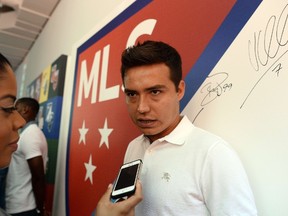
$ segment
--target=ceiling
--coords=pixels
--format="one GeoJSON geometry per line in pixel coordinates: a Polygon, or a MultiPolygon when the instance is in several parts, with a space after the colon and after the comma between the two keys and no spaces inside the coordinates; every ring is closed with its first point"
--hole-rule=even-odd
{"type": "Polygon", "coordinates": [[[2,13],[0,13],[0,51],[11,63],[15,71],[25,58],[31,48],[36,40],[55,9],[60,1],[61,0],[0,0],[0,10],[1,6],[6,8],[10,7],[13,11],[2,13]]]}

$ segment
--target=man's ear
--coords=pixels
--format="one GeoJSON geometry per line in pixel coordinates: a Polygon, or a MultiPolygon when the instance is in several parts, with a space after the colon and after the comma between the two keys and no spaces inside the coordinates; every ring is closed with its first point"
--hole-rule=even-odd
{"type": "Polygon", "coordinates": [[[178,86],[178,92],[177,93],[179,102],[181,99],[182,99],[185,93],[185,84],[184,80],[181,80],[178,86]]]}
{"type": "Polygon", "coordinates": [[[24,105],[22,109],[22,113],[25,114],[28,112],[29,112],[30,108],[29,106],[25,105],[24,105]]]}

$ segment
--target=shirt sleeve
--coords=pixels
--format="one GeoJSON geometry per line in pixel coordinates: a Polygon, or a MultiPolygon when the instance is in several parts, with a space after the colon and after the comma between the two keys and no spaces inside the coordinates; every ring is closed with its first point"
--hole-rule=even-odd
{"type": "Polygon", "coordinates": [[[206,157],[201,177],[202,187],[204,197],[207,207],[212,215],[222,216],[226,215],[235,216],[252,216],[257,215],[257,212],[254,199],[245,170],[238,156],[234,150],[228,146],[228,144],[224,142],[220,141],[212,146],[209,150],[206,157]]]}

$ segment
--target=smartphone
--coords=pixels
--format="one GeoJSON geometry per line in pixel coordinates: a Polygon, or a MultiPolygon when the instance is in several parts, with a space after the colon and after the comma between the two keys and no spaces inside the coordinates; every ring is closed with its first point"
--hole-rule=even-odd
{"type": "Polygon", "coordinates": [[[116,180],[114,184],[111,196],[112,199],[117,199],[126,197],[134,194],[135,192],[136,186],[136,182],[141,169],[142,163],[143,162],[139,159],[128,163],[123,164],[120,169],[116,180]]]}

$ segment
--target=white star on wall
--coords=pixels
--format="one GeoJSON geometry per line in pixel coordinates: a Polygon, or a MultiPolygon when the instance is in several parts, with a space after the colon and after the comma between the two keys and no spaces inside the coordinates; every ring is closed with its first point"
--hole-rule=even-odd
{"type": "Polygon", "coordinates": [[[101,135],[101,140],[99,145],[99,149],[105,142],[105,144],[109,150],[109,144],[108,137],[111,133],[113,130],[112,128],[108,128],[107,118],[105,118],[105,121],[104,126],[101,130],[100,128],[98,129],[101,135]]]}
{"type": "Polygon", "coordinates": [[[81,142],[85,143],[83,144],[86,145],[86,135],[89,129],[87,128],[85,128],[85,121],[83,121],[82,126],[83,127],[78,129],[80,134],[80,136],[78,144],[81,144],[81,142]]]}
{"type": "Polygon", "coordinates": [[[89,161],[88,163],[84,163],[86,170],[85,182],[89,177],[90,182],[91,182],[92,185],[93,183],[93,175],[92,175],[93,173],[97,167],[92,164],[92,156],[90,153],[89,161]]]}

